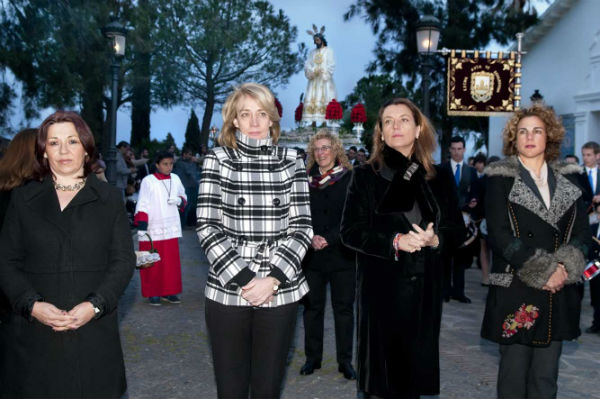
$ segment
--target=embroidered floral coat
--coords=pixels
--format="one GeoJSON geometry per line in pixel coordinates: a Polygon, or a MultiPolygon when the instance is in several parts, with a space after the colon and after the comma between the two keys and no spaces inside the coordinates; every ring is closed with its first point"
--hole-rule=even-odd
{"type": "Polygon", "coordinates": [[[493,254],[493,263],[490,279],[491,286],[488,294],[481,335],[485,338],[503,344],[517,343],[535,346],[546,346],[553,340],[566,340],[573,339],[580,335],[579,322],[581,302],[576,287],[585,265],[584,254],[587,250],[589,235],[581,189],[577,185],[576,175],[580,170],[579,166],[560,163],[549,163],[548,182],[551,198],[550,208],[546,207],[532,178],[515,156],[491,164],[485,171],[488,177],[485,200],[489,239],[493,254]],[[556,295],[542,289],[557,267],[558,262],[564,263],[569,277],[564,287],[556,295]]]}

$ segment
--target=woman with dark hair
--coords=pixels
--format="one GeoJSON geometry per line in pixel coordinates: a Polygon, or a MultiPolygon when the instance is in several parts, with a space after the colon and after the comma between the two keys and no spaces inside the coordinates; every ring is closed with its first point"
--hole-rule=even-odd
{"type": "Polygon", "coordinates": [[[498,398],[555,398],[557,394],[557,380],[563,340],[573,340],[580,335],[579,327],[581,303],[576,284],[581,278],[589,242],[589,229],[581,189],[577,184],[579,166],[558,161],[561,144],[565,130],[552,109],[542,105],[533,105],[515,112],[504,128],[503,137],[505,159],[490,164],[485,170],[487,181],[485,204],[488,236],[493,256],[492,269],[489,278],[490,286],[481,333],[482,337],[500,344],[500,360],[497,388],[498,398]]]}
{"type": "Polygon", "coordinates": [[[340,138],[325,129],[320,129],[310,140],[307,151],[312,222],[314,233],[310,249],[303,263],[303,267],[310,290],[304,300],[304,315],[306,361],[299,372],[303,375],[308,375],[321,367],[323,349],[324,315],[326,299],[326,288],[329,282],[331,289],[331,299],[334,315],[338,370],[348,379],[356,379],[356,374],[352,366],[355,284],[355,254],[341,243],[339,230],[342,214],[342,204],[345,198],[348,185],[350,181],[352,167],[346,157],[340,138]]]}
{"type": "Polygon", "coordinates": [[[151,267],[140,270],[142,296],[149,298],[149,304],[155,306],[161,306],[161,299],[173,304],[179,304],[181,299],[177,296],[182,290],[182,280],[178,238],[182,236],[182,228],[180,220],[180,214],[186,206],[187,198],[183,184],[177,175],[172,173],[174,161],[174,154],[166,151],[158,154],[155,161],[156,172],[147,176],[142,180],[135,212],[134,221],[138,226],[139,251],[149,251],[153,245],[160,255],[161,260],[157,262],[151,267]]]}
{"type": "Polygon", "coordinates": [[[206,288],[206,321],[210,339],[219,398],[247,398],[250,392],[252,398],[279,398],[289,349],[294,332],[299,301],[309,289],[301,269],[301,262],[311,241],[312,233],[308,187],[304,163],[294,149],[276,146],[280,134],[279,119],[274,97],[267,87],[254,83],[244,83],[230,94],[223,107],[223,126],[218,141],[223,146],[212,149],[204,159],[197,206],[198,236],[210,264],[206,288]]]}
{"type": "Polygon", "coordinates": [[[3,223],[10,198],[11,193],[13,189],[22,185],[33,177],[35,154],[35,147],[37,135],[37,129],[24,129],[15,135],[8,147],[4,155],[0,160],[0,229],[3,223]]]}
{"type": "Polygon", "coordinates": [[[81,117],[73,112],[57,111],[44,120],[37,135],[34,181],[14,190],[0,238],[0,286],[9,299],[12,309],[7,320],[1,323],[0,396],[14,398],[60,397],[80,398],[99,397],[119,398],[126,389],[125,371],[117,323],[117,304],[132,275],[135,259],[126,215],[117,190],[98,180],[92,170],[96,157],[93,135],[81,117]]]}
{"type": "Polygon", "coordinates": [[[409,99],[396,98],[386,102],[380,109],[373,136],[373,151],[368,163],[355,168],[348,191],[341,226],[341,237],[344,244],[357,251],[358,281],[357,293],[358,347],[358,389],[366,394],[386,398],[417,398],[421,395],[439,395],[439,334],[441,318],[441,246],[450,244],[451,236],[455,245],[464,235],[464,225],[456,201],[455,187],[451,175],[434,166],[432,155],[436,141],[430,122],[409,99]]]}

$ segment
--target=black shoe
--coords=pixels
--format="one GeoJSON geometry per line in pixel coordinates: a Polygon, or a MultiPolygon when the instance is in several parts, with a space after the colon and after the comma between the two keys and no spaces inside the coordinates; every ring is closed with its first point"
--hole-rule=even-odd
{"type": "Polygon", "coordinates": [[[172,304],[177,304],[181,303],[181,301],[178,296],[174,295],[169,295],[171,296],[165,296],[161,297],[162,300],[172,304]]]}
{"type": "Polygon", "coordinates": [[[596,334],[600,333],[600,326],[598,326],[592,325],[592,326],[586,329],[585,332],[591,334],[596,334]]]}
{"type": "Polygon", "coordinates": [[[308,375],[313,374],[313,373],[315,369],[320,369],[321,367],[321,362],[318,362],[307,360],[300,370],[300,374],[303,375],[308,375]]]}
{"type": "Polygon", "coordinates": [[[464,295],[462,296],[454,296],[451,298],[459,302],[464,303],[470,303],[472,302],[471,299],[464,295]]]}
{"type": "Polygon", "coordinates": [[[357,376],[355,371],[352,366],[350,362],[339,363],[338,371],[342,373],[344,377],[345,378],[349,380],[356,380],[357,376]]]}

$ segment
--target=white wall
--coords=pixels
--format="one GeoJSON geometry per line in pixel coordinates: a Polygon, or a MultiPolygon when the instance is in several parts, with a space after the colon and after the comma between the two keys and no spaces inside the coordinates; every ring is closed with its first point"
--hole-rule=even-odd
{"type": "MultiPolygon", "coordinates": [[[[544,101],[555,109],[558,115],[574,114],[578,111],[575,96],[590,89],[590,47],[600,29],[600,0],[578,0],[532,48],[523,48],[529,53],[523,56],[522,66],[522,106],[530,105],[529,98],[537,88],[544,97],[544,101]]],[[[577,131],[575,141],[575,152],[579,153],[584,142],[592,139],[600,140],[600,131],[592,132],[590,122],[586,116],[581,122],[582,115],[576,115],[577,131]],[[585,132],[581,133],[582,126],[585,126],[585,132]]],[[[490,155],[501,155],[502,145],[501,131],[508,118],[502,117],[491,117],[489,130],[490,134],[490,155]]]]}

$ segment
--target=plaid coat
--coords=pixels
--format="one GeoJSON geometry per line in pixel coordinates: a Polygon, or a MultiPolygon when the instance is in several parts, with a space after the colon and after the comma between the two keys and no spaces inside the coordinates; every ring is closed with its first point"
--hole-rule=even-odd
{"type": "Polygon", "coordinates": [[[270,275],[282,282],[273,302],[263,305],[265,307],[274,307],[296,302],[309,291],[301,267],[301,262],[311,241],[313,233],[311,224],[309,191],[305,167],[295,150],[274,146],[270,138],[260,140],[252,139],[238,132],[236,136],[238,149],[225,147],[215,148],[205,157],[202,170],[197,207],[198,237],[210,263],[209,273],[205,293],[207,298],[225,305],[250,306],[241,296],[241,287],[254,276],[263,277],[270,275]]]}

